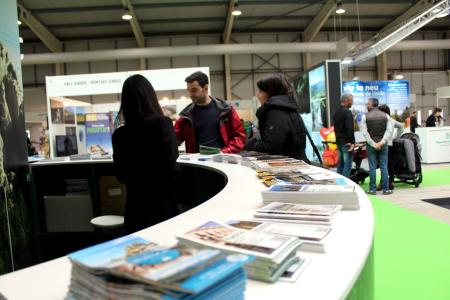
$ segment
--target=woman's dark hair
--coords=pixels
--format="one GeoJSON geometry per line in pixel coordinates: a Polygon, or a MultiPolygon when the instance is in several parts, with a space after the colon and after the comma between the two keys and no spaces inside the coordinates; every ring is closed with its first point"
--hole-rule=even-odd
{"type": "Polygon", "coordinates": [[[438,107],[436,107],[433,109],[433,113],[431,114],[436,114],[438,112],[442,112],[442,109],[438,107]]]}
{"type": "Polygon", "coordinates": [[[152,114],[157,114],[164,115],[158,101],[156,93],[150,82],[142,75],[134,75],[125,80],[123,85],[121,97],[121,104],[119,114],[122,114],[125,123],[134,123],[143,119],[152,114]]]}
{"type": "Polygon", "coordinates": [[[269,98],[278,95],[292,95],[291,87],[289,83],[283,74],[279,73],[273,73],[265,76],[258,80],[256,84],[259,90],[268,93],[269,98]]]}
{"type": "Polygon", "coordinates": [[[388,105],[384,104],[382,105],[381,105],[377,108],[381,111],[387,114],[388,115],[392,114],[390,113],[390,109],[388,105]]]}

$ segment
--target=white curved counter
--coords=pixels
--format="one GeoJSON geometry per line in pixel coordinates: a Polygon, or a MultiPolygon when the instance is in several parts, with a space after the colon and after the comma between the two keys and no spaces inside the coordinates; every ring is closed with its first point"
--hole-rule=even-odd
{"type": "MultiPolygon", "coordinates": [[[[357,187],[360,204],[360,210],[354,211],[342,211],[335,217],[327,246],[327,254],[300,251],[302,257],[311,259],[310,263],[295,283],[279,282],[274,284],[270,284],[249,280],[246,293],[246,299],[345,299],[356,281],[366,261],[372,246],[374,223],[373,211],[369,199],[361,189],[357,187]]],[[[265,187],[257,178],[254,170],[240,165],[223,164],[210,162],[195,162],[180,161],[181,164],[194,164],[200,167],[208,168],[221,172],[227,176],[228,182],[224,189],[208,201],[184,213],[164,222],[138,232],[134,234],[158,243],[169,244],[176,242],[175,235],[183,233],[208,220],[226,221],[230,219],[243,218],[251,218],[254,210],[262,205],[261,192],[265,187]]],[[[70,279],[71,265],[66,256],[57,259],[8,274],[0,276],[0,292],[8,299],[63,299],[67,292],[70,279]]]]}

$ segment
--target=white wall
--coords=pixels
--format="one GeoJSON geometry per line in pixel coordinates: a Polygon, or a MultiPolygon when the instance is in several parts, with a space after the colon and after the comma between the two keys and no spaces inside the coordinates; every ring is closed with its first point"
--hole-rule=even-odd
{"type": "MultiPolygon", "coordinates": [[[[431,51],[416,51],[388,52],[388,72],[398,71],[403,73],[406,79],[411,80],[411,92],[417,94],[416,101],[416,109],[421,109],[425,111],[435,106],[435,87],[449,85],[449,74],[447,70],[448,63],[445,50],[433,50],[431,51]]],[[[232,91],[233,99],[251,99],[255,92],[255,81],[266,73],[282,70],[290,77],[302,71],[302,54],[294,54],[231,55],[231,76],[233,87],[232,91]]],[[[194,56],[192,57],[156,58],[150,58],[146,60],[148,69],[174,68],[185,67],[206,66],[210,67],[212,94],[223,99],[224,95],[223,56],[194,56]]],[[[55,75],[53,65],[23,66],[23,79],[25,87],[25,111],[45,111],[45,92],[44,88],[45,76],[55,75]]],[[[67,74],[77,74],[137,70],[139,65],[138,60],[72,63],[65,64],[67,74]]],[[[216,35],[154,37],[147,39],[147,46],[191,45],[196,44],[204,45],[220,43],[220,36],[216,35]]],[[[135,41],[131,39],[112,40],[78,41],[64,43],[65,51],[96,50],[105,49],[128,48],[136,47],[135,41]]],[[[298,33],[256,33],[254,34],[233,34],[232,42],[246,43],[277,42],[292,42],[299,41],[302,36],[298,33]]],[[[376,80],[376,67],[375,58],[361,64],[349,70],[349,77],[359,76],[361,80],[376,80]]],[[[332,41],[347,36],[350,41],[360,39],[357,33],[325,33],[321,32],[314,41],[332,41]]],[[[419,32],[410,37],[414,39],[431,39],[444,38],[445,32],[419,32]]],[[[22,49],[23,53],[32,53],[49,52],[42,44],[24,44],[22,49]]],[[[172,99],[187,95],[186,91],[164,91],[158,93],[160,98],[166,97],[172,99]]],[[[328,58],[333,58],[334,53],[312,53],[312,64],[316,64],[328,58]]],[[[100,96],[85,97],[88,102],[104,102],[111,97],[100,96]]],[[[362,33],[362,41],[371,37],[372,33],[362,33]]],[[[449,111],[445,105],[444,110],[447,115],[449,111]]]]}

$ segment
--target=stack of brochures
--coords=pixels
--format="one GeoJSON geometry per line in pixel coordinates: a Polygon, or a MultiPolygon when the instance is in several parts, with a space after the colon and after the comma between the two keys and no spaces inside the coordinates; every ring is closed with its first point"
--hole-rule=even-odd
{"type": "Polygon", "coordinates": [[[302,242],[300,250],[304,251],[319,252],[324,253],[326,251],[327,238],[332,226],[309,225],[305,224],[297,224],[287,223],[283,220],[279,223],[277,219],[263,222],[256,219],[254,220],[231,220],[225,223],[231,226],[241,229],[289,236],[300,238],[302,242]]]}
{"type": "Polygon", "coordinates": [[[207,248],[191,247],[184,245],[177,245],[170,247],[161,246],[138,237],[130,235],[78,251],[68,255],[72,265],[71,280],[67,299],[162,299],[166,300],[179,299],[244,299],[244,295],[246,280],[244,265],[252,261],[252,256],[240,254],[230,254],[219,250],[207,248]]]}
{"type": "Polygon", "coordinates": [[[337,212],[341,210],[342,206],[340,205],[309,205],[278,202],[272,202],[265,206],[256,210],[254,217],[260,220],[275,220],[277,221],[303,224],[324,225],[331,225],[332,219],[337,212]]]}
{"type": "Polygon", "coordinates": [[[287,184],[281,183],[283,184],[276,184],[270,187],[270,189],[262,192],[263,203],[268,204],[272,202],[279,202],[299,204],[342,205],[342,209],[355,210],[359,210],[359,204],[358,197],[355,190],[355,186],[351,185],[311,185],[287,184]]]}
{"type": "Polygon", "coordinates": [[[291,266],[299,261],[297,251],[301,245],[301,240],[295,237],[292,237],[262,232],[244,230],[214,221],[210,221],[182,235],[177,237],[181,243],[189,246],[206,246],[226,251],[230,253],[251,255],[255,257],[254,261],[245,266],[249,278],[266,282],[276,282],[284,272],[288,270],[291,266]]]}
{"type": "Polygon", "coordinates": [[[333,185],[346,185],[347,183],[345,179],[325,172],[312,174],[306,173],[300,170],[285,170],[274,172],[276,171],[262,171],[258,170],[257,175],[262,181],[265,185],[270,186],[280,183],[293,184],[310,184],[333,185]]]}

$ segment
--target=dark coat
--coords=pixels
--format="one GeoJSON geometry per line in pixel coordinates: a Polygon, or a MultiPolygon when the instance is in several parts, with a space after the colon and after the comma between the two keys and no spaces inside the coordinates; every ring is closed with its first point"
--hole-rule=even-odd
{"type": "Polygon", "coordinates": [[[334,129],[336,137],[336,142],[338,145],[355,144],[354,129],[354,120],[353,115],[349,108],[341,106],[335,113],[333,117],[334,129]]]}
{"type": "Polygon", "coordinates": [[[294,99],[287,95],[278,95],[270,98],[257,110],[256,114],[259,123],[260,139],[256,138],[252,138],[247,142],[246,149],[251,151],[255,151],[277,155],[284,155],[309,162],[305,154],[306,140],[306,128],[300,115],[294,99]]]}
{"type": "MultiPolygon", "coordinates": [[[[242,151],[246,140],[246,136],[243,125],[235,109],[228,103],[223,100],[211,97],[212,101],[214,101],[219,112],[220,117],[218,121],[220,125],[220,132],[225,146],[220,150],[225,153],[238,153],[242,151]]],[[[188,153],[194,153],[198,152],[198,145],[195,139],[195,135],[192,114],[195,105],[192,103],[185,108],[179,115],[180,115],[175,124],[175,131],[179,144],[185,141],[186,151],[188,153]]]]}
{"type": "Polygon", "coordinates": [[[127,185],[127,199],[125,209],[125,227],[128,233],[136,231],[166,220],[176,215],[177,211],[174,193],[175,180],[178,173],[178,166],[176,161],[178,157],[178,150],[177,143],[171,120],[161,115],[154,114],[141,121],[129,125],[127,124],[115,130],[112,137],[114,164],[116,168],[116,175],[119,181],[127,185]]]}

